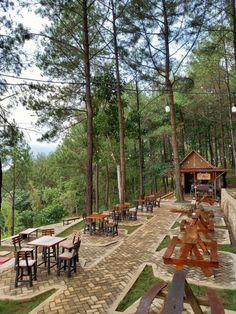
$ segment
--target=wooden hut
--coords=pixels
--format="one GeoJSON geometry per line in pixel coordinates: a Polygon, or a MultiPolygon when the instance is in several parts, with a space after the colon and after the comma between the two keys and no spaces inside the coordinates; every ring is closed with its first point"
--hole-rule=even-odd
{"type": "Polygon", "coordinates": [[[217,188],[220,188],[220,178],[225,172],[226,174],[226,169],[218,168],[211,164],[206,160],[198,153],[194,149],[181,161],[180,165],[181,177],[181,182],[185,193],[189,193],[194,190],[195,195],[198,189],[199,193],[201,190],[206,192],[212,190],[212,194],[216,197],[217,188]]]}

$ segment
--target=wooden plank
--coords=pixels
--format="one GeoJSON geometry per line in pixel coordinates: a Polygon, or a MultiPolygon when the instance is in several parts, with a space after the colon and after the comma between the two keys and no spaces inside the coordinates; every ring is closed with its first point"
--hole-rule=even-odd
{"type": "Polygon", "coordinates": [[[203,314],[203,312],[197,299],[194,295],[191,288],[185,279],[185,292],[187,301],[189,302],[195,314],[203,314]]]}
{"type": "Polygon", "coordinates": [[[174,236],[171,241],[166,250],[163,256],[163,259],[166,259],[170,258],[173,252],[175,247],[179,240],[177,236],[174,236]]]}
{"type": "Polygon", "coordinates": [[[143,296],[141,299],[137,309],[136,314],[148,314],[150,306],[153,300],[163,288],[167,286],[167,283],[163,282],[158,282],[160,283],[155,283],[143,296]]]}
{"type": "Polygon", "coordinates": [[[211,313],[214,314],[224,314],[225,312],[221,301],[214,290],[208,289],[207,291],[207,295],[208,297],[211,310],[211,313]]]}
{"type": "Polygon", "coordinates": [[[218,262],[213,262],[206,260],[199,260],[193,259],[195,260],[187,259],[174,258],[170,258],[168,259],[164,259],[164,264],[182,265],[192,266],[204,268],[216,268],[220,265],[219,264],[218,262]]]}
{"type": "Polygon", "coordinates": [[[171,288],[167,296],[164,306],[163,311],[162,309],[161,314],[182,314],[183,309],[184,309],[183,305],[184,293],[185,282],[186,274],[185,272],[181,270],[177,270],[174,275],[172,282],[171,288]]]}
{"type": "MultiPolygon", "coordinates": [[[[210,243],[211,248],[210,252],[211,250],[210,258],[211,262],[218,263],[219,265],[218,256],[217,245],[217,241],[213,240],[210,243]]],[[[218,264],[217,268],[219,266],[218,264]]]]}

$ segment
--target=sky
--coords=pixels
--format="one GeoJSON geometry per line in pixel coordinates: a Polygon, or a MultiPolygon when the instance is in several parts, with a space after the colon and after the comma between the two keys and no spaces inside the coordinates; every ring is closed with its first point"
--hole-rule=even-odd
{"type": "MultiPolygon", "coordinates": [[[[19,127],[21,128],[25,135],[26,140],[30,146],[33,154],[35,156],[40,153],[48,154],[56,149],[58,143],[54,143],[40,142],[37,140],[40,136],[43,130],[42,130],[34,125],[37,119],[33,112],[29,111],[24,107],[19,105],[13,112],[9,120],[15,120],[19,127]]],[[[25,8],[20,15],[12,11],[12,16],[14,16],[15,21],[20,22],[26,27],[27,27],[34,33],[38,33],[44,28],[45,22],[40,16],[36,15],[32,12],[28,12],[25,8]]],[[[48,79],[41,76],[40,70],[36,66],[32,66],[24,70],[23,70],[20,76],[22,77],[36,79],[48,79]]],[[[29,56],[33,56],[37,48],[36,43],[32,40],[28,40],[25,44],[24,48],[29,56]]],[[[15,79],[8,79],[9,82],[13,83],[19,83],[19,80],[15,79]]],[[[3,102],[3,106],[7,104],[7,100],[3,102]]],[[[10,74],[15,75],[14,72],[10,74]]]]}

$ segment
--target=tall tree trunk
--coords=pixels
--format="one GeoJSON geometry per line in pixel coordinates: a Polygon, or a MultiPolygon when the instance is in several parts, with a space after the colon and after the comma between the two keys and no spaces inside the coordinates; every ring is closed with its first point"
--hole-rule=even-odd
{"type": "Polygon", "coordinates": [[[213,143],[211,136],[211,128],[210,128],[208,133],[206,134],[208,138],[209,148],[210,158],[211,164],[214,164],[214,156],[212,143],[213,143]]]}
{"type": "Polygon", "coordinates": [[[121,179],[121,175],[120,164],[118,163],[116,164],[117,172],[117,176],[118,186],[118,190],[119,200],[122,205],[121,201],[122,193],[121,179]]]}
{"type": "Polygon", "coordinates": [[[93,111],[91,95],[91,85],[90,62],[89,38],[88,19],[88,9],[87,0],[82,0],[83,32],[83,37],[84,37],[83,41],[84,65],[84,69],[86,89],[86,93],[85,98],[87,110],[87,145],[86,168],[86,211],[88,214],[92,213],[93,193],[93,171],[92,167],[93,161],[93,111]]]}
{"type": "Polygon", "coordinates": [[[228,68],[228,61],[226,49],[225,45],[225,41],[224,44],[225,61],[226,73],[226,83],[228,95],[228,107],[229,123],[230,133],[231,137],[232,149],[234,165],[234,170],[236,175],[236,146],[235,137],[234,133],[233,124],[232,107],[233,100],[232,99],[230,87],[230,82],[228,68]]]}
{"type": "Polygon", "coordinates": [[[105,172],[105,209],[108,210],[109,208],[109,170],[108,165],[106,165],[105,172]]]}
{"type": "Polygon", "coordinates": [[[138,117],[138,138],[139,156],[139,195],[142,199],[144,196],[144,162],[143,145],[141,133],[141,123],[140,108],[139,91],[137,79],[136,80],[136,98],[138,117]]]}
{"type": "Polygon", "coordinates": [[[183,192],[181,182],[180,164],[179,157],[177,141],[177,137],[175,117],[174,98],[172,84],[170,80],[170,62],[169,39],[169,28],[167,16],[166,5],[166,1],[162,0],[163,7],[164,29],[165,39],[164,37],[165,43],[165,83],[168,95],[168,99],[170,110],[170,117],[172,134],[171,139],[172,137],[172,146],[174,162],[176,191],[176,197],[177,201],[182,201],[184,200],[183,196],[183,192]]]}
{"type": "Polygon", "coordinates": [[[120,156],[120,180],[121,184],[120,199],[119,197],[120,203],[124,203],[125,201],[126,180],[125,179],[125,151],[124,132],[124,128],[123,113],[121,95],[121,81],[120,77],[119,60],[119,55],[117,39],[116,14],[116,9],[114,4],[114,0],[111,0],[112,10],[112,20],[113,32],[114,54],[115,58],[116,80],[116,90],[117,102],[118,110],[119,130],[119,134],[120,156]]]}
{"type": "Polygon", "coordinates": [[[12,196],[11,213],[11,236],[15,235],[14,234],[15,226],[15,203],[16,185],[16,171],[15,154],[15,150],[14,152],[13,161],[12,172],[13,170],[12,183],[12,193],[11,198],[12,196]]]}
{"type": "Polygon", "coordinates": [[[232,0],[231,5],[232,3],[232,14],[233,30],[233,39],[234,53],[234,57],[235,67],[236,69],[236,15],[235,0],[232,0]]]}
{"type": "Polygon", "coordinates": [[[0,211],[1,213],[2,205],[2,185],[3,179],[2,164],[2,160],[0,156],[0,211]]]}
{"type": "Polygon", "coordinates": [[[96,202],[96,212],[99,212],[99,166],[97,162],[96,164],[96,198],[95,196],[96,202]]]}

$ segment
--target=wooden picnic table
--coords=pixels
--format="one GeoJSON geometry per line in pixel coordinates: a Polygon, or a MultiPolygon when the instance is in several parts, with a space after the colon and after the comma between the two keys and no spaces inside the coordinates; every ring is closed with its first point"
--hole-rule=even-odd
{"type": "Polygon", "coordinates": [[[176,236],[173,237],[171,242],[164,253],[163,258],[165,264],[172,264],[176,265],[176,269],[178,270],[182,269],[184,265],[196,267],[200,267],[207,278],[213,274],[210,268],[218,268],[219,266],[217,247],[217,242],[213,240],[209,241],[202,241],[197,232],[197,225],[192,226],[190,225],[186,227],[186,230],[182,239],[180,239],[176,236]],[[171,257],[177,244],[181,244],[180,252],[179,256],[171,257]],[[210,258],[204,258],[203,254],[208,255],[210,258]]]}
{"type": "Polygon", "coordinates": [[[59,244],[67,239],[66,237],[45,236],[44,236],[42,237],[41,237],[28,243],[28,245],[34,246],[35,248],[35,259],[37,260],[37,253],[38,247],[40,247],[45,248],[46,252],[47,260],[39,264],[38,261],[37,262],[37,266],[39,266],[43,264],[44,263],[46,263],[48,274],[50,274],[50,269],[56,265],[57,263],[57,258],[59,254],[59,244]],[[51,248],[55,249],[56,253],[56,261],[55,263],[51,263],[50,256],[50,248],[51,248]]]}
{"type": "Polygon", "coordinates": [[[23,238],[29,238],[29,235],[33,233],[37,234],[36,235],[36,239],[38,236],[38,228],[29,228],[25,230],[24,230],[19,233],[22,237],[23,238]]]}

